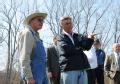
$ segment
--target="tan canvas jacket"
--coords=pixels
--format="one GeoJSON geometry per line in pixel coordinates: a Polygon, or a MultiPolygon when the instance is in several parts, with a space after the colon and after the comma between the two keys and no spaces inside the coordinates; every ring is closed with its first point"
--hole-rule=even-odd
{"type": "Polygon", "coordinates": [[[32,52],[33,46],[34,48],[35,41],[34,37],[32,33],[33,32],[36,36],[35,31],[33,31],[31,27],[26,28],[24,31],[23,31],[20,33],[18,43],[18,47],[20,54],[20,60],[19,58],[20,64],[26,79],[29,78],[33,77],[31,70],[30,64],[31,60],[30,59],[32,52]]]}
{"type": "Polygon", "coordinates": [[[111,55],[106,56],[104,67],[105,71],[107,76],[113,79],[115,75],[117,70],[117,65],[118,67],[115,57],[116,56],[112,53],[111,55]]]}

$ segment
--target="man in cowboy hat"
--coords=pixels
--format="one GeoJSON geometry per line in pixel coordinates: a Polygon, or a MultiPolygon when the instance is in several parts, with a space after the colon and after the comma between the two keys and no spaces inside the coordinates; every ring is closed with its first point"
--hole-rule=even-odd
{"type": "Polygon", "coordinates": [[[28,27],[26,28],[25,29],[25,30],[21,32],[19,37],[18,44],[18,49],[20,53],[20,60],[19,58],[21,69],[21,75],[23,80],[25,80],[26,84],[48,84],[46,72],[45,54],[45,52],[42,41],[39,37],[39,35],[38,30],[42,28],[44,20],[45,19],[47,15],[46,13],[35,12],[26,17],[24,21],[24,25],[28,27]]]}

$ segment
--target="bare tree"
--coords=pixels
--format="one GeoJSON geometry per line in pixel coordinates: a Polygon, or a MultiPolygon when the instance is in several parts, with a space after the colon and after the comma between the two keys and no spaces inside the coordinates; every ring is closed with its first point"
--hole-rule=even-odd
{"type": "Polygon", "coordinates": [[[6,83],[4,84],[13,84],[14,80],[14,79],[16,76],[17,75],[14,73],[17,73],[12,71],[17,67],[14,67],[14,63],[15,65],[17,61],[15,57],[16,47],[17,37],[20,29],[23,29],[24,27],[22,23],[23,23],[23,19],[30,13],[32,12],[30,11],[37,10],[38,10],[38,6],[39,6],[37,2],[37,0],[32,1],[32,3],[34,4],[30,5],[31,4],[29,0],[25,0],[23,3],[23,0],[20,0],[19,2],[16,0],[8,0],[10,1],[6,1],[4,4],[4,0],[1,4],[1,8],[0,11],[1,21],[0,26],[2,31],[4,31],[4,33],[0,35],[3,35],[3,37],[1,41],[5,43],[7,45],[5,45],[7,48],[8,53],[7,54],[7,61],[6,72],[7,70],[5,81],[6,83]]]}
{"type": "Polygon", "coordinates": [[[7,67],[6,71],[7,71],[6,75],[6,79],[4,80],[6,80],[6,84],[10,84],[11,74],[13,61],[14,55],[16,48],[15,49],[16,45],[17,34],[19,30],[20,25],[21,27],[22,17],[19,17],[19,21],[18,18],[19,13],[17,12],[19,7],[20,5],[21,7],[22,2],[18,4],[13,0],[10,0],[10,3],[5,4],[4,2],[0,4],[2,5],[0,12],[2,18],[0,19],[2,20],[0,24],[1,29],[4,30],[4,37],[5,37],[4,41],[6,44],[8,51],[7,49],[8,53],[7,60],[7,64],[6,69],[7,67]]]}
{"type": "MultiPolygon", "coordinates": [[[[47,10],[46,11],[48,12],[49,16],[47,20],[47,24],[49,25],[51,32],[52,30],[53,35],[60,34],[60,29],[59,22],[59,18],[62,16],[68,15],[68,16],[72,17],[73,21],[73,25],[74,29],[73,30],[79,33],[89,34],[88,33],[88,32],[97,33],[102,33],[96,38],[100,38],[100,40],[104,43],[103,45],[104,47],[102,48],[105,48],[109,42],[110,42],[112,37],[113,37],[113,35],[109,36],[109,33],[111,33],[110,29],[111,27],[106,25],[103,19],[108,19],[103,17],[105,16],[106,17],[105,12],[106,14],[109,9],[112,3],[112,1],[108,2],[104,8],[102,8],[102,11],[99,6],[95,6],[98,4],[97,1],[98,0],[74,0],[76,1],[70,0],[51,0],[51,3],[49,4],[48,5],[47,0],[45,0],[45,5],[47,10]],[[103,29],[105,29],[104,33],[103,30],[103,29]]],[[[108,20],[105,20],[106,21],[108,20]]]]}
{"type": "Polygon", "coordinates": [[[114,43],[118,43],[120,40],[120,24],[119,26],[120,20],[120,13],[116,16],[115,15],[115,20],[114,24],[115,22],[114,26],[115,24],[114,29],[114,43]]]}
{"type": "Polygon", "coordinates": [[[59,19],[62,15],[63,16],[67,15],[72,17],[73,19],[73,23],[76,23],[72,25],[74,25],[74,29],[78,28],[76,29],[80,30],[80,24],[79,26],[81,15],[82,10],[83,12],[83,7],[79,6],[81,5],[81,1],[79,0],[75,1],[71,0],[51,0],[51,4],[49,4],[48,5],[47,0],[45,0],[45,4],[47,11],[49,15],[48,19],[47,20],[47,24],[49,25],[51,32],[52,30],[53,35],[58,34],[60,34],[61,30],[60,29],[59,23],[59,19]],[[77,26],[79,27],[76,27],[77,26]]]}
{"type": "Polygon", "coordinates": [[[0,47],[1,45],[4,40],[3,36],[3,32],[1,32],[0,35],[0,47]]]}

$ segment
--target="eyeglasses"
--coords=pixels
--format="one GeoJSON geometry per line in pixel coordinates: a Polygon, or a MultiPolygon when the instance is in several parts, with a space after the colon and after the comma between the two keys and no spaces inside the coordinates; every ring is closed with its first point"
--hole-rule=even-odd
{"type": "Polygon", "coordinates": [[[36,19],[41,23],[43,23],[45,21],[42,19],[36,19]]]}
{"type": "Polygon", "coordinates": [[[65,23],[65,25],[68,25],[72,23],[70,21],[69,23],[65,23]]]}

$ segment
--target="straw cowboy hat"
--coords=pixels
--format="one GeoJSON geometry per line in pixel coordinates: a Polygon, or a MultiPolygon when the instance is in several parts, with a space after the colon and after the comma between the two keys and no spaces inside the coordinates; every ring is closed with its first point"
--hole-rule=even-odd
{"type": "Polygon", "coordinates": [[[26,17],[23,23],[25,25],[29,25],[30,20],[34,19],[33,18],[41,16],[45,19],[47,15],[47,13],[43,13],[38,11],[36,11],[32,13],[26,17]]]}

